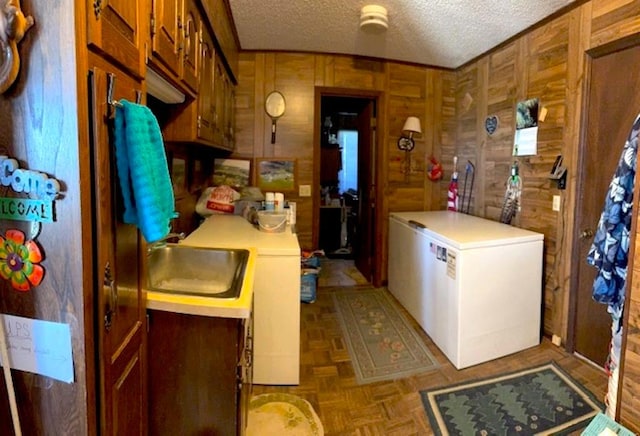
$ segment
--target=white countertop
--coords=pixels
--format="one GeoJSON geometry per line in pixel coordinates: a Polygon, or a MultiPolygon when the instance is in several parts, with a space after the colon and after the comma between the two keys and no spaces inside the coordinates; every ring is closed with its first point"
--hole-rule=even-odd
{"type": "Polygon", "coordinates": [[[197,229],[184,239],[181,243],[193,246],[228,248],[242,248],[255,247],[258,255],[300,255],[300,247],[296,235],[292,233],[289,225],[282,233],[270,233],[261,231],[257,229],[243,217],[236,215],[211,215],[197,229]]]}

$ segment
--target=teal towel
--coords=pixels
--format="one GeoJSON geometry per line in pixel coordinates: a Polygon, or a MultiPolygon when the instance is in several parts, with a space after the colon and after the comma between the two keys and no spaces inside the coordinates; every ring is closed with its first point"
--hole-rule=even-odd
{"type": "Polygon", "coordinates": [[[115,121],[115,135],[116,163],[124,204],[124,222],[138,226],[147,242],[154,242],[166,236],[170,230],[170,221],[177,216],[172,186],[161,132],[156,118],[148,107],[123,100],[120,100],[121,105],[116,106],[115,121]]]}

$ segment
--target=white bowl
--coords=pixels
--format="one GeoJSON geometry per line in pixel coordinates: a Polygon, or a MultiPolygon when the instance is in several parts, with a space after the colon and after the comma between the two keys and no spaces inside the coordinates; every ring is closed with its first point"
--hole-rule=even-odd
{"type": "Polygon", "coordinates": [[[269,211],[257,211],[259,229],[265,232],[276,233],[283,232],[286,227],[286,215],[285,213],[269,211]]]}

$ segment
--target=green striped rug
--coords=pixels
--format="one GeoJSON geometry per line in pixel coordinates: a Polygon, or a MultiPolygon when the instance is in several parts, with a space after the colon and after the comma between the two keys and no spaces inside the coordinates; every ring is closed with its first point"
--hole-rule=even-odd
{"type": "Polygon", "coordinates": [[[335,307],[354,369],[356,381],[360,384],[397,379],[432,370],[439,366],[423,340],[411,324],[396,301],[385,288],[354,287],[336,290],[333,294],[335,307]]]}

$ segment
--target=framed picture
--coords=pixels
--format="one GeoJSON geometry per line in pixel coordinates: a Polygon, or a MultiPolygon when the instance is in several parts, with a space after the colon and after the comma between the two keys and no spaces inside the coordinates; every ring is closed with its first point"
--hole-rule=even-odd
{"type": "Polygon", "coordinates": [[[295,159],[283,158],[258,158],[256,172],[257,180],[257,184],[260,189],[264,191],[294,191],[296,187],[296,172],[295,159]]]}
{"type": "Polygon", "coordinates": [[[240,159],[214,159],[214,168],[212,182],[214,186],[227,185],[233,187],[244,187],[249,185],[250,173],[250,160],[240,159]]]}

